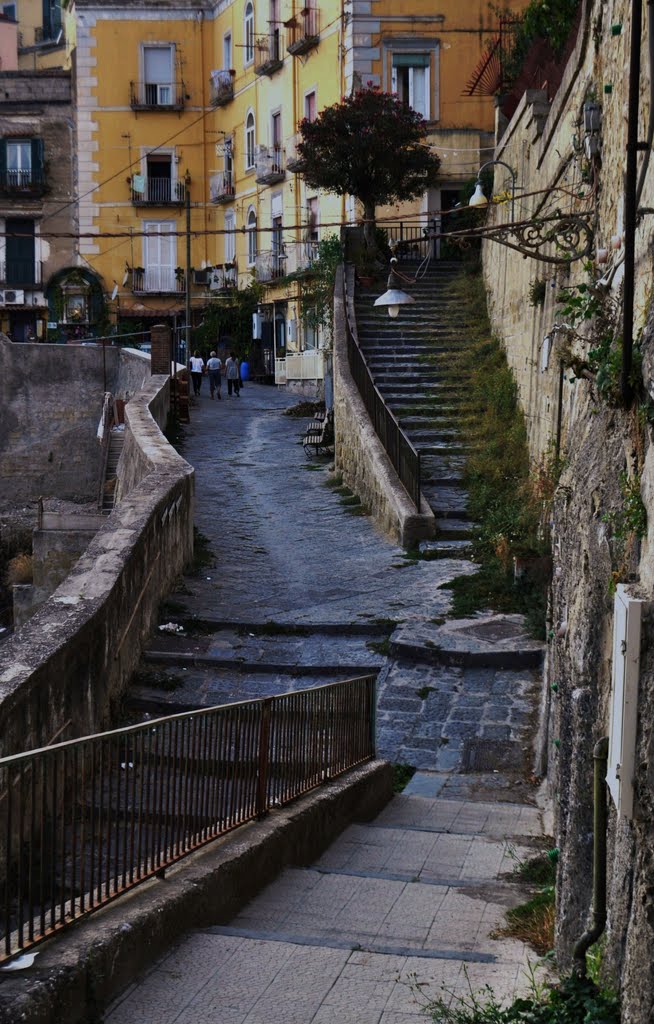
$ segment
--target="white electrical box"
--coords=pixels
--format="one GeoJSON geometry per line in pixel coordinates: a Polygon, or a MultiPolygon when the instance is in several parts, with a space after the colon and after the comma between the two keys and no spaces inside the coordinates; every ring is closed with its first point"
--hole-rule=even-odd
{"type": "Polygon", "coordinates": [[[287,341],[291,344],[297,343],[298,337],[297,321],[295,319],[287,320],[287,341]]]}
{"type": "Polygon", "coordinates": [[[632,819],[634,804],[634,784],[638,706],[642,612],[645,602],[630,595],[624,585],[618,584],[614,602],[613,650],[607,783],[619,816],[632,819]]]}
{"type": "Polygon", "coordinates": [[[257,340],[261,339],[262,334],[261,323],[262,318],[260,313],[256,312],[252,314],[252,334],[253,340],[257,340]]]}

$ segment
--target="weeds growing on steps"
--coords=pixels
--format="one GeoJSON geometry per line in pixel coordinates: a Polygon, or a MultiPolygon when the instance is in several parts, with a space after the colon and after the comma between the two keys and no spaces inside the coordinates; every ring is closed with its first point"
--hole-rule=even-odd
{"type": "Polygon", "coordinates": [[[509,1006],[503,1006],[489,986],[476,993],[470,985],[470,992],[462,998],[447,991],[443,997],[427,1004],[426,1011],[435,1024],[620,1024],[620,1007],[618,998],[614,993],[600,989],[591,979],[570,975],[554,985],[539,985],[532,974],[529,995],[515,999],[509,1006]]]}
{"type": "Polygon", "coordinates": [[[464,378],[467,395],[475,412],[461,418],[461,433],[468,448],[463,481],[468,493],[468,513],[480,527],[472,540],[473,558],[481,567],[476,574],[458,578],[444,586],[453,591],[453,616],[467,617],[482,609],[525,614],[535,636],[545,639],[548,538],[542,524],[548,519],[546,509],[560,468],[552,457],[536,470],[530,467],[524,418],[518,406],[516,384],[499,342],[491,336],[486,307],[486,297],[481,276],[462,276],[451,285],[451,296],[467,309],[469,344],[455,353],[442,357],[443,374],[464,378]],[[513,575],[515,557],[530,559],[538,568],[516,580],[513,575]]]}

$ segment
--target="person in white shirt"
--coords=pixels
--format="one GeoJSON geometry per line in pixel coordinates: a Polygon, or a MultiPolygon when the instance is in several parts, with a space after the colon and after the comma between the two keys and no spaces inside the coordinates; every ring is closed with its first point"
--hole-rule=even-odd
{"type": "Polygon", "coordinates": [[[211,351],[209,360],[207,362],[207,367],[209,379],[210,393],[211,400],[213,399],[215,391],[217,391],[217,396],[220,401],[221,397],[221,377],[222,361],[217,356],[215,351],[211,351]]]}
{"type": "Polygon", "coordinates": [[[196,350],[190,360],[190,367],[194,394],[198,397],[200,394],[202,378],[205,366],[204,360],[200,357],[200,353],[196,350]]]}

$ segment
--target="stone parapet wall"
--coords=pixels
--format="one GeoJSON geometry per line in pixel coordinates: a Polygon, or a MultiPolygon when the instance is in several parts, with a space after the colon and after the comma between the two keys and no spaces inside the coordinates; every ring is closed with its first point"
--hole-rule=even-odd
{"type": "MultiPolygon", "coordinates": [[[[561,850],[557,892],[557,952],[563,965],[569,962],[575,940],[585,929],[591,904],[593,744],[608,732],[611,691],[614,580],[634,580],[647,601],[654,597],[654,459],[650,429],[638,407],[628,411],[602,397],[596,382],[573,371],[562,333],[552,332],[554,324],[566,321],[557,297],[563,287],[595,283],[605,274],[608,294],[616,306],[615,335],[621,335],[622,248],[611,248],[622,236],[630,25],[630,5],[620,0],[609,9],[597,0],[585,0],[577,44],[552,107],[544,110],[542,93],[527,92],[494,153],[517,171],[516,220],[535,218],[548,209],[571,209],[573,196],[562,191],[553,203],[551,190],[557,185],[583,197],[595,230],[595,247],[609,249],[608,263],[553,268],[490,241],[484,243],[483,262],[493,328],[504,344],[526,418],[533,460],[541,459],[560,442],[564,462],[551,513],[554,571],[551,598],[543,714],[548,783],[556,814],[556,844],[561,850]],[[623,555],[616,555],[616,522],[626,509],[620,474],[637,481],[648,516],[648,534],[639,542],[631,538],[623,555]],[[584,148],[583,105],[590,97],[602,107],[601,159],[590,161],[584,148]],[[530,304],[530,290],[536,280],[545,281],[543,304],[530,304]],[[547,360],[547,336],[556,338],[547,360]]],[[[648,621],[642,648],[635,777],[636,809],[634,819],[619,818],[609,798],[608,924],[604,968],[623,989],[623,1019],[631,1024],[648,1024],[654,1018],[653,925],[648,913],[654,881],[654,811],[651,752],[654,717],[654,660],[651,625],[648,621]]],[[[651,298],[654,281],[652,218],[643,217],[636,231],[635,336],[641,336],[645,389],[654,395],[654,367],[651,298]]],[[[644,138],[649,114],[646,24],[642,34],[641,111],[639,137],[644,138]]],[[[570,347],[581,362],[596,342],[595,326],[592,320],[580,324],[570,347]]],[[[654,208],[654,161],[646,178],[640,207],[654,208]]],[[[508,202],[490,209],[490,223],[509,222],[508,202]]],[[[507,175],[496,167],[495,192],[504,190],[507,175]]]]}
{"type": "Polygon", "coordinates": [[[49,744],[54,737],[65,739],[94,732],[110,724],[111,713],[139,659],[142,643],[155,621],[158,605],[192,555],[194,478],[192,469],[169,445],[158,427],[167,414],[169,379],[153,376],[129,405],[126,415],[126,433],[129,443],[121,459],[126,495],[91,542],[69,576],[28,622],[2,646],[0,657],[0,705],[2,709],[1,756],[49,744]]]}
{"type": "MultiPolygon", "coordinates": [[[[410,547],[419,540],[435,536],[435,517],[424,500],[419,515],[412,503],[376,433],[350,371],[347,352],[346,318],[344,283],[344,269],[340,268],[336,279],[334,329],[334,360],[335,468],[343,477],[344,481],[369,509],[376,524],[388,535],[404,546],[410,547]]],[[[353,270],[347,267],[346,272],[351,275],[349,291],[351,295],[353,283],[353,270]]]]}

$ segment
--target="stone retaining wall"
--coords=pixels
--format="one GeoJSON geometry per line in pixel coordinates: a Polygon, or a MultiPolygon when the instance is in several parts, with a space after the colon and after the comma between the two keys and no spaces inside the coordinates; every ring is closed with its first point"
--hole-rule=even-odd
{"type": "Polygon", "coordinates": [[[169,378],[153,376],[126,407],[126,443],[119,468],[122,499],[88,547],[71,573],[36,614],[0,649],[0,705],[2,709],[0,756],[39,747],[57,739],[65,739],[94,732],[110,724],[112,703],[118,700],[139,658],[142,642],[152,627],[160,602],[192,555],[194,471],[170,446],[158,427],[167,419],[169,378]]]}
{"type": "MultiPolygon", "coordinates": [[[[348,360],[345,309],[344,273],[350,273],[349,294],[353,291],[353,269],[338,269],[335,288],[334,351],[335,468],[343,477],[344,481],[369,509],[376,524],[387,534],[406,547],[411,547],[421,539],[433,537],[435,533],[435,517],[423,498],[420,513],[418,513],[398,477],[389,458],[376,433],[350,371],[348,360]]],[[[354,314],[351,310],[351,322],[354,323],[354,314]]]]}

